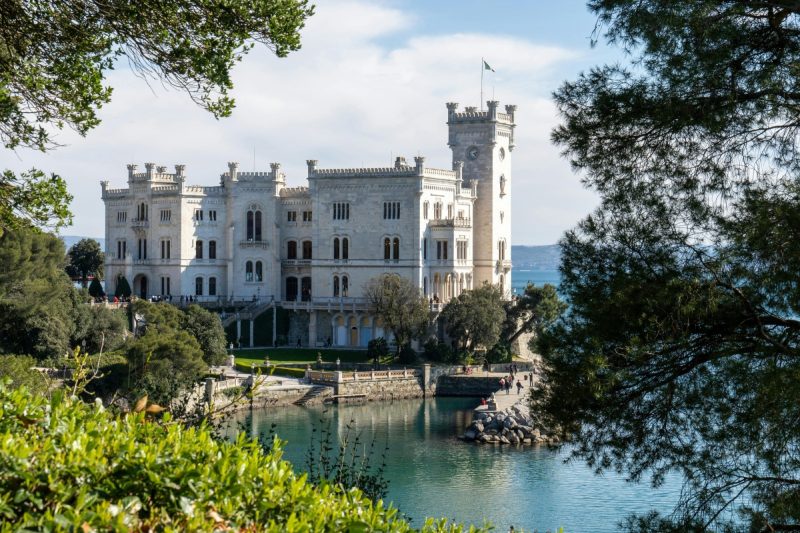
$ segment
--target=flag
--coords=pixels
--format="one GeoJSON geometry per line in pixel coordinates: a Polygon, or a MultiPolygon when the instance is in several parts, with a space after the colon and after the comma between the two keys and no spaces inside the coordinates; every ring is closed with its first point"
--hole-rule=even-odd
{"type": "Polygon", "coordinates": [[[485,70],[489,70],[493,72],[495,72],[495,70],[484,60],[483,59],[484,68],[485,70]]]}

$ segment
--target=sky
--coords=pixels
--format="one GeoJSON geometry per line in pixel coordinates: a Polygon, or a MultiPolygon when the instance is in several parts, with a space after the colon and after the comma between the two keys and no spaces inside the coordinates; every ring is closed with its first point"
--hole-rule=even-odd
{"type": "Polygon", "coordinates": [[[74,224],[60,233],[103,238],[104,220],[99,181],[108,179],[113,187],[126,187],[127,163],[167,165],[185,164],[189,184],[217,185],[230,160],[240,162],[240,170],[269,170],[269,162],[281,162],[290,186],[306,185],[306,159],[318,159],[320,167],[390,166],[393,156],[426,156],[426,166],[451,169],[451,158],[447,143],[445,102],[454,101],[464,106],[479,106],[482,57],[497,71],[484,73],[484,100],[497,99],[501,104],[517,104],[515,146],[512,155],[512,244],[540,245],[554,243],[599,203],[596,194],[585,189],[549,137],[560,118],[550,96],[565,80],[571,80],[594,65],[615,60],[619,53],[601,45],[590,47],[595,20],[579,0],[319,0],[315,14],[302,31],[302,49],[278,59],[265,48],[256,48],[233,70],[235,109],[231,117],[218,120],[192,102],[186,94],[136,76],[122,63],[106,77],[113,89],[112,101],[100,110],[101,125],[82,137],[69,130],[60,131],[54,139],[63,146],[45,154],[29,150],[0,150],[0,169],[9,168],[17,172],[34,167],[64,176],[73,197],[74,224]]]}

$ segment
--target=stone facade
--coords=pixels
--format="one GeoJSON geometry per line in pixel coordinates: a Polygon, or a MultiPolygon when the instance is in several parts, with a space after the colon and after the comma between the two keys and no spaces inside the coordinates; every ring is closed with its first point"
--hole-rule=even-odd
{"type": "Polygon", "coordinates": [[[371,278],[390,271],[410,279],[436,305],[484,282],[499,284],[510,294],[510,225],[511,153],[514,147],[514,105],[500,112],[498,102],[489,101],[485,112],[468,107],[460,113],[456,103],[447,103],[452,169],[427,168],[424,157],[415,157],[412,164],[399,156],[391,168],[320,169],[317,160],[308,160],[307,187],[288,187],[280,164],[272,163],[269,172],[239,172],[237,163],[229,163],[217,187],[188,185],[185,165],[176,165],[174,173],[148,162],[143,173],[128,164],[127,188],[113,189],[102,181],[102,197],[105,204],[106,266],[107,292],[113,293],[119,276],[127,278],[136,297],[166,296],[174,302],[189,300],[221,304],[274,301],[286,308],[309,312],[307,333],[296,335],[304,345],[365,346],[370,339],[388,335],[379,320],[368,314],[362,290],[371,278]]]}

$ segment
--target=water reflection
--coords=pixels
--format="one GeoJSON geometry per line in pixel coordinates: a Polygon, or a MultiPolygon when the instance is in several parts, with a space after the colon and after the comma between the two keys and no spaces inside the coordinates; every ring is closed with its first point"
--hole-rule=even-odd
{"type": "Polygon", "coordinates": [[[589,531],[602,533],[616,530],[616,524],[631,512],[644,512],[654,508],[668,513],[678,496],[679,484],[673,481],[657,491],[646,486],[628,484],[616,475],[597,476],[583,464],[563,464],[563,456],[541,447],[517,449],[467,444],[456,439],[471,421],[471,410],[477,400],[460,398],[438,398],[426,400],[407,400],[323,408],[281,407],[254,412],[251,417],[245,413],[239,417],[252,434],[267,433],[274,422],[279,438],[286,441],[285,457],[299,469],[304,467],[312,430],[322,420],[329,422],[337,435],[342,436],[350,422],[362,435],[362,440],[368,443],[375,436],[378,451],[388,442],[386,477],[389,481],[388,499],[419,526],[425,516],[445,517],[476,524],[489,520],[502,532],[512,523],[518,529],[546,531],[563,525],[568,533],[589,531]]]}

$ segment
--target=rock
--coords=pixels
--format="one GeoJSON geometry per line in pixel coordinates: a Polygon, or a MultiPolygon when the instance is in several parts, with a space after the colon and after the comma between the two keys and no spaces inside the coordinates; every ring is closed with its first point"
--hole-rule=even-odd
{"type": "Polygon", "coordinates": [[[481,433],[483,432],[485,428],[483,424],[480,422],[476,422],[478,421],[474,422],[473,422],[472,426],[473,426],[476,432],[481,433]]]}
{"type": "Polygon", "coordinates": [[[480,441],[486,443],[492,442],[492,440],[493,440],[491,436],[486,434],[482,434],[479,438],[480,441]]]}
{"type": "Polygon", "coordinates": [[[525,437],[524,432],[521,430],[517,429],[516,432],[517,437],[521,440],[523,440],[525,437]]]}
{"type": "Polygon", "coordinates": [[[489,417],[490,415],[484,411],[478,411],[474,413],[473,418],[475,420],[483,420],[489,417]]]}
{"type": "Polygon", "coordinates": [[[525,438],[521,441],[526,445],[530,445],[532,442],[533,441],[529,438],[525,438]]]}
{"type": "Polygon", "coordinates": [[[495,420],[496,420],[501,423],[506,419],[506,415],[504,413],[500,412],[495,416],[495,420]]]}
{"type": "Polygon", "coordinates": [[[513,432],[509,432],[508,436],[507,437],[508,440],[511,444],[518,445],[520,441],[516,434],[513,432]]]}
{"type": "Polygon", "coordinates": [[[510,429],[515,429],[518,425],[516,421],[511,417],[507,417],[503,422],[504,427],[510,429]]]}
{"type": "Polygon", "coordinates": [[[486,431],[486,434],[493,435],[497,435],[498,433],[499,432],[495,429],[490,429],[486,431]]]}
{"type": "Polygon", "coordinates": [[[472,429],[467,429],[464,434],[464,439],[472,441],[473,440],[478,436],[478,432],[472,429]]]}
{"type": "Polygon", "coordinates": [[[499,439],[500,442],[504,444],[510,444],[510,443],[509,439],[504,436],[500,436],[499,439]]]}
{"type": "Polygon", "coordinates": [[[539,429],[533,429],[533,430],[531,433],[531,434],[533,438],[537,439],[541,438],[541,433],[539,429]]]}

